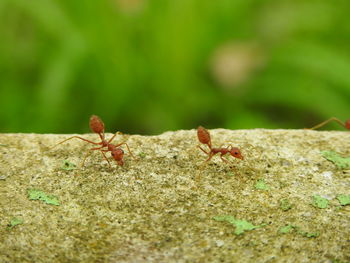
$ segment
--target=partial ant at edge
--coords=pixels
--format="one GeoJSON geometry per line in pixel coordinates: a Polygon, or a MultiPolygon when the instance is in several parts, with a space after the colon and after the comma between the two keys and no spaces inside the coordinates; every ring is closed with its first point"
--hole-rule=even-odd
{"type": "Polygon", "coordinates": [[[307,128],[307,129],[312,130],[314,130],[322,127],[330,122],[334,121],[336,122],[343,127],[348,130],[350,130],[350,119],[349,119],[344,122],[335,117],[331,117],[331,118],[318,124],[311,128],[307,128]]]}

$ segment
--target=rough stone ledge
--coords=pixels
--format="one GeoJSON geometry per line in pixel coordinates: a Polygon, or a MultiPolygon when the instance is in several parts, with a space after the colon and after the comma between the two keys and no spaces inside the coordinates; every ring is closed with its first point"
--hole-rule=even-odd
{"type": "MultiPolygon", "coordinates": [[[[245,157],[245,161],[229,158],[230,164],[223,163],[218,156],[207,163],[203,163],[207,156],[197,148],[196,130],[167,132],[158,136],[118,135],[113,142],[126,141],[138,159],[134,161],[126,151],[124,167],[117,166],[111,159],[111,169],[98,151],[93,152],[82,169],[65,170],[61,167],[65,160],[78,165],[91,145],[77,139],[73,139],[50,150],[51,146],[72,135],[34,134],[0,134],[0,262],[215,262],[350,262],[350,206],[340,206],[337,195],[350,193],[350,170],[339,170],[335,165],[322,157],[321,151],[332,150],[344,156],[350,156],[350,132],[326,132],[303,130],[232,130],[217,129],[211,131],[213,145],[218,146],[231,144],[240,148],[245,157]],[[228,215],[240,220],[246,220],[255,225],[266,225],[239,235],[234,234],[235,226],[226,222],[215,221],[212,217],[228,215]],[[58,198],[60,206],[51,205],[39,200],[29,200],[28,189],[37,189],[58,198]],[[326,198],[329,203],[327,208],[322,209],[311,205],[314,195],[326,198]],[[298,229],[285,234],[279,233],[280,227],[293,224],[298,229]],[[293,206],[285,212],[279,204],[285,198],[293,206]],[[258,189],[255,184],[262,178],[269,190],[258,189]],[[10,227],[6,226],[15,218],[21,219],[23,223],[10,227]],[[315,237],[306,233],[319,233],[315,237]]],[[[94,134],[79,135],[92,141],[99,138],[94,134]]]]}

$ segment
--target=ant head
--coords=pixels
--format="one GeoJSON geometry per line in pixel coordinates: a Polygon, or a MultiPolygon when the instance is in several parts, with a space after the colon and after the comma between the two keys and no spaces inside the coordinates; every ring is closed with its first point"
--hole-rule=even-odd
{"type": "Polygon", "coordinates": [[[90,118],[90,122],[89,123],[91,131],[92,131],[99,134],[104,133],[104,124],[102,120],[97,116],[96,115],[92,115],[90,118]]]}
{"type": "Polygon", "coordinates": [[[350,130],[350,119],[349,119],[345,121],[345,128],[350,130]]]}
{"type": "Polygon", "coordinates": [[[122,166],[124,163],[123,159],[124,153],[124,151],[120,148],[116,148],[112,150],[111,153],[112,156],[117,163],[118,165],[122,166]]]}
{"type": "Polygon", "coordinates": [[[241,153],[239,149],[235,147],[232,147],[230,151],[231,156],[232,156],[239,159],[243,160],[244,158],[241,153]]]}

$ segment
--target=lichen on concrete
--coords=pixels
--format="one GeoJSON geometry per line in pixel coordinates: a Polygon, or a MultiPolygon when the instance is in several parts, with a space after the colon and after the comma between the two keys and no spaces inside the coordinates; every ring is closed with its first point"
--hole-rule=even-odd
{"type": "MultiPolygon", "coordinates": [[[[118,135],[113,142],[127,142],[136,157],[134,160],[125,150],[125,165],[121,167],[112,162],[111,169],[97,150],[87,159],[83,168],[79,167],[86,153],[93,146],[75,138],[50,150],[53,145],[72,135],[0,134],[0,253],[0,262],[235,262],[350,262],[350,205],[342,205],[339,210],[339,196],[350,196],[350,171],[345,168],[340,169],[323,157],[321,152],[332,151],[345,158],[350,156],[350,132],[324,132],[304,130],[231,130],[218,129],[210,130],[213,146],[218,146],[231,144],[240,148],[245,158],[243,161],[229,157],[230,163],[226,165],[217,155],[205,164],[207,156],[197,148],[196,130],[167,132],[158,136],[118,135]],[[212,218],[227,215],[262,227],[235,235],[233,225],[217,221],[212,218]],[[28,189],[36,189],[59,200],[59,206],[28,199],[28,189]],[[319,196],[327,200],[328,207],[321,209],[312,205],[312,196],[319,196]],[[262,180],[268,186],[268,190],[255,189],[258,180],[262,180]],[[22,219],[22,223],[7,227],[14,218],[22,219]],[[288,231],[280,232],[285,226],[290,226],[288,231]],[[282,204],[282,200],[289,200],[282,204]]],[[[84,138],[97,141],[99,136],[85,133],[84,138]]]]}
{"type": "Polygon", "coordinates": [[[341,156],[337,153],[333,151],[324,151],[320,153],[322,154],[322,156],[328,160],[332,162],[340,169],[349,169],[350,167],[350,157],[343,157],[341,156]]]}

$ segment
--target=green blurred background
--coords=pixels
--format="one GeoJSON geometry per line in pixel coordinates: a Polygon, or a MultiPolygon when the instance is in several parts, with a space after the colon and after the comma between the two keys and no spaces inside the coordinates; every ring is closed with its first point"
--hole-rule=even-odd
{"type": "MultiPolygon", "coordinates": [[[[154,134],[169,130],[196,128],[199,124],[209,128],[221,127],[233,129],[254,128],[298,128],[309,127],[332,116],[342,119],[350,118],[350,35],[349,0],[215,0],[107,0],[85,1],[63,0],[0,0],[0,132],[74,133],[89,132],[88,121],[91,114],[97,114],[103,119],[109,132],[121,131],[129,133],[154,134]]],[[[329,124],[326,129],[338,128],[329,124]]]]}

